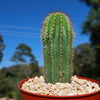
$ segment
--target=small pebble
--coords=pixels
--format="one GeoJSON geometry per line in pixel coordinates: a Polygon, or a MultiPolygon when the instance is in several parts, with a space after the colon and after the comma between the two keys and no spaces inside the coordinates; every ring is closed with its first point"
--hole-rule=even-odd
{"type": "Polygon", "coordinates": [[[86,94],[94,92],[100,90],[100,88],[98,84],[94,82],[89,81],[82,79],[78,79],[77,76],[72,76],[71,81],[71,83],[58,83],[54,84],[50,83],[45,83],[44,77],[42,76],[41,75],[39,79],[37,76],[34,78],[30,79],[27,81],[22,85],[22,89],[26,90],[24,91],[29,91],[29,92],[45,95],[49,95],[60,96],[64,96],[79,95],[86,94]]]}

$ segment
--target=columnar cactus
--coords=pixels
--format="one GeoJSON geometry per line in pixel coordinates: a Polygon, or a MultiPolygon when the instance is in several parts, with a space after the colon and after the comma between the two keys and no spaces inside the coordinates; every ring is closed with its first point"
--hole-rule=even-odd
{"type": "Polygon", "coordinates": [[[66,82],[70,82],[70,79],[72,75],[72,65],[73,49],[72,45],[73,37],[73,31],[71,22],[67,15],[63,13],[59,12],[52,12],[54,13],[50,13],[45,19],[43,23],[42,34],[43,49],[44,63],[44,73],[45,79],[47,83],[51,83],[62,82],[62,83],[66,82]]]}

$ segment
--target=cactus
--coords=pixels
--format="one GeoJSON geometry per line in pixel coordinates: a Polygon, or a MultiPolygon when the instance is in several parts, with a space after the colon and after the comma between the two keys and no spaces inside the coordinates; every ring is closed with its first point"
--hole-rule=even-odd
{"type": "Polygon", "coordinates": [[[73,38],[73,31],[71,22],[68,16],[65,14],[61,12],[52,12],[54,13],[50,13],[45,19],[43,23],[42,32],[41,37],[42,35],[43,49],[44,65],[44,71],[45,81],[48,83],[54,83],[59,82],[63,83],[66,82],[70,82],[70,79],[72,75],[72,66],[73,50],[72,44],[73,38]]]}

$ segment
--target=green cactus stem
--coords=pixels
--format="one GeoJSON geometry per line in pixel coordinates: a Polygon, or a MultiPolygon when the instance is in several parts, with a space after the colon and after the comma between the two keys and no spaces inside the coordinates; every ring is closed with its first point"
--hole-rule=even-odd
{"type": "Polygon", "coordinates": [[[66,82],[70,82],[70,79],[72,75],[72,65],[73,49],[72,45],[73,39],[73,31],[71,22],[69,18],[66,14],[59,12],[54,12],[50,14],[45,18],[45,19],[43,23],[42,34],[43,49],[44,63],[44,73],[45,79],[47,83],[51,83],[62,82],[62,83],[66,82]]]}

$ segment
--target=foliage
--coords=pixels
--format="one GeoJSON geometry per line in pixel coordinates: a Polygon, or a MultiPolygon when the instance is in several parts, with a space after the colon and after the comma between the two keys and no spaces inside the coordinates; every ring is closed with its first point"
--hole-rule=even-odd
{"type": "Polygon", "coordinates": [[[80,45],[76,48],[75,49],[74,65],[74,74],[76,74],[80,76],[92,78],[96,76],[95,68],[96,68],[95,62],[96,60],[95,54],[95,50],[93,49],[89,43],[85,43],[80,45]]]}
{"type": "Polygon", "coordinates": [[[44,67],[45,79],[47,83],[64,82],[70,82],[70,79],[72,75],[72,63],[73,49],[72,45],[73,37],[73,31],[71,22],[69,18],[66,14],[59,12],[52,12],[54,13],[50,13],[45,19],[43,23],[42,33],[43,49],[43,54],[45,63],[44,67]]]}
{"type": "Polygon", "coordinates": [[[28,75],[27,76],[32,77],[35,76],[33,77],[38,76],[40,75],[40,73],[39,68],[37,64],[32,63],[31,62],[28,66],[27,72],[28,70],[28,75]]]}
{"type": "Polygon", "coordinates": [[[100,28],[99,30],[100,24],[100,0],[81,0],[83,1],[89,6],[91,6],[91,9],[89,13],[85,22],[83,22],[83,34],[90,34],[91,36],[90,37],[92,45],[100,45],[100,33],[99,35],[100,31],[100,28]]]}
{"type": "Polygon", "coordinates": [[[16,100],[23,100],[18,89],[16,91],[16,100]]]}
{"type": "MultiPolygon", "coordinates": [[[[19,44],[17,48],[16,46],[16,50],[11,60],[17,62],[17,65],[14,65],[10,67],[6,68],[4,68],[0,69],[0,86],[3,86],[1,87],[0,88],[0,97],[7,96],[8,100],[9,98],[13,98],[13,97],[17,99],[15,100],[23,100],[20,97],[19,92],[17,88],[17,86],[18,82],[22,80],[30,77],[39,76],[41,75],[39,68],[38,63],[35,59],[34,54],[33,56],[32,51],[30,47],[29,47],[25,44],[19,44]],[[20,62],[27,62],[30,64],[25,63],[23,64],[20,62]],[[28,60],[27,58],[28,56],[29,58],[28,60]],[[29,60],[29,63],[28,61],[29,60]]],[[[1,44],[3,41],[1,37],[0,36],[1,44]]],[[[3,47],[1,47],[0,50],[3,50],[3,47]]]]}
{"type": "Polygon", "coordinates": [[[34,55],[32,54],[32,51],[30,47],[23,43],[18,45],[18,47],[16,47],[16,50],[11,59],[11,61],[17,62],[16,63],[25,63],[28,62],[28,60],[29,60],[29,64],[31,62],[31,63],[34,63],[37,64],[37,61],[35,59],[34,55]],[[29,57],[27,58],[27,57],[29,57]],[[28,58],[29,58],[29,59],[28,58]]]}
{"type": "Polygon", "coordinates": [[[3,39],[1,35],[0,36],[0,63],[2,61],[3,53],[2,51],[4,50],[5,46],[3,43],[3,39]]]}
{"type": "Polygon", "coordinates": [[[8,94],[6,93],[10,93],[8,92],[13,90],[13,86],[11,84],[11,80],[9,80],[9,77],[6,77],[6,71],[4,67],[1,72],[0,70],[0,97],[2,97],[6,95],[8,94]]]}
{"type": "Polygon", "coordinates": [[[21,44],[19,44],[17,48],[16,46],[16,50],[12,58],[11,57],[11,61],[13,61],[21,65],[19,65],[21,69],[22,68],[22,69],[19,70],[22,70],[22,73],[19,74],[20,76],[28,78],[32,76],[33,76],[33,73],[35,76],[35,72],[34,74],[35,71],[37,75],[38,69],[38,63],[35,58],[35,57],[32,53],[32,51],[30,47],[23,43],[21,44]],[[29,63],[29,65],[25,65],[28,63],[29,63]],[[23,69],[22,66],[23,67],[25,68],[23,69]],[[37,67],[37,72],[36,70],[37,67]]]}
{"type": "Polygon", "coordinates": [[[26,65],[28,64],[16,65],[6,68],[4,68],[0,69],[0,87],[1,85],[0,90],[0,97],[2,97],[6,96],[10,98],[14,98],[13,97],[17,99],[15,100],[22,100],[20,97],[19,90],[17,89],[17,85],[19,81],[26,79],[27,77],[26,68],[27,70],[27,67],[30,72],[29,74],[28,72],[28,77],[40,76],[41,74],[39,68],[40,67],[36,64],[32,63],[30,64],[26,65]]]}
{"type": "Polygon", "coordinates": [[[96,71],[98,75],[99,78],[100,76],[100,72],[99,74],[100,68],[100,60],[99,62],[100,56],[100,0],[79,0],[83,2],[84,2],[90,7],[91,7],[90,11],[85,22],[83,22],[83,34],[89,34],[90,36],[91,43],[94,48],[95,48],[96,54],[96,64],[97,68],[96,66],[96,71]]]}

